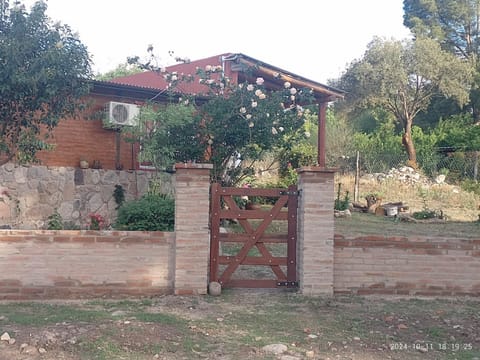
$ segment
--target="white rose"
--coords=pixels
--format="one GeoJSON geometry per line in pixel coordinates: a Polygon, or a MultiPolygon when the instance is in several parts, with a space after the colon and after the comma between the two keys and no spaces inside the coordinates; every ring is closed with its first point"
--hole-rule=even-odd
{"type": "Polygon", "coordinates": [[[297,93],[297,89],[295,88],[291,88],[290,90],[290,94],[293,95],[295,95],[297,93]]]}
{"type": "Polygon", "coordinates": [[[244,114],[245,112],[246,114],[246,108],[245,107],[241,107],[240,109],[240,113],[244,114]]]}
{"type": "Polygon", "coordinates": [[[251,114],[247,114],[246,117],[247,120],[252,118],[252,115],[251,114]]]}
{"type": "Polygon", "coordinates": [[[206,65],[205,67],[205,71],[210,72],[212,70],[212,66],[210,65],[206,65]]]}
{"type": "Polygon", "coordinates": [[[273,127],[272,126],[271,131],[273,135],[277,135],[278,133],[275,127],[273,127]]]}
{"type": "Polygon", "coordinates": [[[287,89],[290,88],[291,84],[291,83],[287,81],[287,82],[284,83],[284,87],[287,89]]]}
{"type": "Polygon", "coordinates": [[[256,80],[256,84],[260,86],[261,85],[264,83],[264,79],[262,77],[258,77],[256,80]]]}
{"type": "Polygon", "coordinates": [[[254,123],[253,122],[249,122],[249,126],[250,128],[254,127],[254,123]]]}
{"type": "Polygon", "coordinates": [[[252,101],[251,106],[253,108],[257,107],[257,102],[256,101],[252,101]]]}
{"type": "Polygon", "coordinates": [[[259,99],[263,100],[264,98],[265,100],[266,96],[264,93],[260,93],[262,94],[258,95],[259,99]]]}
{"type": "Polygon", "coordinates": [[[259,89],[258,88],[255,92],[255,95],[259,97],[262,93],[263,92],[259,89]]]}

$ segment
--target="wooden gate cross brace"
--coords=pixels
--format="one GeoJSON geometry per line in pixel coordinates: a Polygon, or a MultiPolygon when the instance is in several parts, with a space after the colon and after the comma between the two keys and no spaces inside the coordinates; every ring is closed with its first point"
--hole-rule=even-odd
{"type": "MultiPolygon", "coordinates": [[[[284,206],[288,201],[288,196],[281,195],[269,212],[264,212],[266,213],[264,218],[260,225],[255,230],[246,219],[239,218],[238,220],[245,232],[250,238],[243,246],[224,271],[219,280],[220,284],[227,282],[238,267],[246,258],[251,248],[255,245],[260,252],[267,265],[272,262],[273,258],[271,254],[263,243],[258,242],[262,237],[265,231],[272,222],[278,215],[284,206]]],[[[288,279],[282,270],[279,265],[269,265],[279,281],[288,279]]],[[[229,208],[235,211],[240,211],[240,209],[234,200],[232,196],[224,196],[224,200],[229,208]]]]}

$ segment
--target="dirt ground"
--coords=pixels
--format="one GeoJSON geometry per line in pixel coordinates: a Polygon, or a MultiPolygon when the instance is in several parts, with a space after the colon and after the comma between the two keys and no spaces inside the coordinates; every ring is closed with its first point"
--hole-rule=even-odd
{"type": "Polygon", "coordinates": [[[0,331],[14,339],[0,341],[0,360],[22,360],[140,359],[281,359],[285,360],[304,359],[400,359],[480,359],[480,303],[478,299],[453,298],[445,299],[428,299],[364,297],[348,297],[320,298],[306,297],[293,292],[238,290],[225,290],[220,297],[204,296],[185,297],[171,296],[140,300],[15,303],[0,303],[0,331]],[[275,354],[267,350],[264,345],[285,344],[284,353],[275,354]]]}

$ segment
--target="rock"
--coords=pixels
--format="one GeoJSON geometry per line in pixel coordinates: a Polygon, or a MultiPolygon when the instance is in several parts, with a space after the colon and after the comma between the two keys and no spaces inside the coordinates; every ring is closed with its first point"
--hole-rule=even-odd
{"type": "Polygon", "coordinates": [[[217,282],[210,282],[208,286],[208,290],[209,294],[213,296],[217,296],[221,295],[221,284],[217,282]]]}
{"type": "Polygon", "coordinates": [[[126,316],[127,314],[127,312],[122,310],[117,310],[113,312],[112,311],[111,316],[117,317],[120,316],[126,316]]]}
{"type": "Polygon", "coordinates": [[[334,216],[338,218],[352,217],[351,216],[351,211],[348,209],[344,210],[335,210],[334,212],[334,216]]]}
{"type": "Polygon", "coordinates": [[[38,349],[38,352],[41,354],[45,354],[47,351],[45,348],[41,347],[38,349]]]}
{"type": "Polygon", "coordinates": [[[361,340],[360,337],[354,337],[353,340],[356,341],[360,341],[361,340]]]}
{"type": "Polygon", "coordinates": [[[34,354],[38,353],[37,349],[35,346],[29,345],[25,343],[23,344],[22,344],[20,348],[20,352],[23,354],[34,354]]]}
{"type": "Polygon", "coordinates": [[[11,338],[8,340],[8,344],[10,345],[14,345],[16,343],[16,339],[15,338],[11,338]]]}
{"type": "Polygon", "coordinates": [[[440,175],[438,175],[435,179],[435,183],[438,184],[443,184],[445,182],[446,176],[442,174],[440,175]]]}
{"type": "Polygon", "coordinates": [[[306,351],[305,356],[306,358],[311,359],[315,357],[315,352],[311,350],[310,351],[306,351]]]}
{"type": "Polygon", "coordinates": [[[299,357],[291,355],[283,355],[278,359],[283,360],[302,360],[299,357]]]}
{"type": "Polygon", "coordinates": [[[318,338],[318,336],[314,334],[309,334],[308,337],[310,339],[314,339],[318,338]]]}
{"type": "Polygon", "coordinates": [[[8,332],[4,332],[0,337],[0,341],[9,341],[11,338],[8,332]]]}
{"type": "Polygon", "coordinates": [[[263,347],[262,350],[267,353],[272,353],[270,354],[278,355],[282,354],[288,350],[287,346],[283,344],[271,344],[263,347]]]}

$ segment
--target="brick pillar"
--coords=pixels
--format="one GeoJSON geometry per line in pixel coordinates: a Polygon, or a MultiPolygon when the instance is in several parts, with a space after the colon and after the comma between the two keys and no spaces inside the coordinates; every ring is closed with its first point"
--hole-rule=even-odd
{"type": "Polygon", "coordinates": [[[213,165],[206,164],[179,163],[174,166],[176,170],[175,179],[175,238],[174,291],[176,295],[199,294],[206,294],[208,283],[208,269],[210,238],[209,226],[210,174],[213,165]]]}
{"type": "Polygon", "coordinates": [[[300,292],[306,295],[333,295],[333,275],[334,247],[333,243],[334,231],[334,170],[329,170],[319,167],[303,167],[298,170],[299,178],[298,188],[300,192],[298,209],[297,264],[297,270],[300,292]]]}

